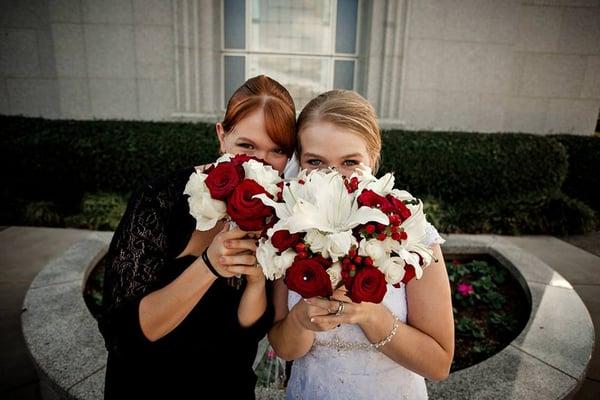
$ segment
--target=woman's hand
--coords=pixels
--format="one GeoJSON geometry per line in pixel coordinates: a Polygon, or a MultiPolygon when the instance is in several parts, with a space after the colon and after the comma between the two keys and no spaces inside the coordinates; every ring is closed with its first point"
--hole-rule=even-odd
{"type": "Polygon", "coordinates": [[[311,300],[317,299],[322,300],[321,298],[316,297],[309,299],[303,299],[296,303],[290,312],[291,312],[299,325],[305,329],[313,331],[326,331],[335,328],[338,324],[319,324],[312,322],[315,317],[327,315],[329,313],[326,309],[311,304],[311,300]]]}
{"type": "Polygon", "coordinates": [[[262,270],[256,266],[256,260],[255,253],[257,246],[254,232],[246,232],[237,227],[230,230],[227,224],[214,238],[207,250],[207,255],[212,265],[221,276],[226,277],[231,277],[242,274],[247,276],[248,283],[257,283],[264,282],[264,275],[261,279],[262,270]]]}
{"type": "Polygon", "coordinates": [[[312,324],[320,328],[319,330],[328,330],[343,324],[354,324],[363,325],[371,323],[374,317],[382,311],[381,308],[387,309],[383,305],[368,302],[356,303],[346,296],[346,289],[342,286],[335,291],[330,300],[322,298],[316,297],[304,300],[314,307],[325,311],[325,313],[313,316],[311,320],[312,324]]]}

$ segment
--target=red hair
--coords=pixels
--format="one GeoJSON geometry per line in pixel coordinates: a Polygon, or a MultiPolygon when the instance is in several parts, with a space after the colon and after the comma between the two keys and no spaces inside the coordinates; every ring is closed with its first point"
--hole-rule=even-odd
{"type": "Polygon", "coordinates": [[[288,91],[276,81],[264,75],[260,75],[249,79],[239,88],[235,91],[228,102],[222,125],[226,133],[231,132],[239,121],[256,110],[262,109],[264,114],[266,131],[271,140],[283,149],[288,156],[292,155],[296,148],[297,141],[296,130],[296,115],[294,102],[288,91]]]}

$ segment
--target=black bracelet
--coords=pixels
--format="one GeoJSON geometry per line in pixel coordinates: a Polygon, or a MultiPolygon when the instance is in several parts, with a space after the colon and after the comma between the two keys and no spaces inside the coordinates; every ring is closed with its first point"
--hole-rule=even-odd
{"type": "Polygon", "coordinates": [[[217,279],[219,278],[223,278],[223,276],[219,274],[211,263],[209,259],[207,253],[207,249],[209,248],[207,248],[203,251],[202,256],[202,258],[205,264],[211,272],[217,279]]]}

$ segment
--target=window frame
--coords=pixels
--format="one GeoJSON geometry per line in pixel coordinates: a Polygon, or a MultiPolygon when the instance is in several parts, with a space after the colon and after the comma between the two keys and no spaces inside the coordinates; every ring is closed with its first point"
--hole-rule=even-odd
{"type": "Polygon", "coordinates": [[[327,74],[328,90],[332,89],[334,84],[335,60],[354,61],[354,68],[352,80],[353,90],[356,90],[358,82],[358,72],[359,68],[361,35],[363,27],[362,21],[363,5],[363,0],[357,0],[356,34],[355,36],[354,53],[336,53],[337,16],[338,0],[331,0],[330,7],[330,12],[332,23],[331,27],[332,31],[330,47],[330,52],[325,53],[307,52],[288,52],[268,50],[249,50],[249,44],[252,39],[252,15],[253,5],[256,0],[245,0],[245,48],[241,49],[225,48],[225,0],[220,1],[221,30],[220,57],[221,66],[220,71],[221,111],[225,110],[227,99],[225,97],[225,56],[240,56],[244,57],[244,71],[245,79],[249,78],[249,69],[248,56],[258,56],[293,57],[311,59],[324,59],[329,62],[327,74]]]}

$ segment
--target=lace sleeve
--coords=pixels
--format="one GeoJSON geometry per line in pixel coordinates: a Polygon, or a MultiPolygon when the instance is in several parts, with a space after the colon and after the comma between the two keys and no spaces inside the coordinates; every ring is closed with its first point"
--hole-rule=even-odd
{"type": "Polygon", "coordinates": [[[139,325],[138,307],[141,300],[146,294],[158,289],[161,273],[167,261],[166,213],[157,195],[151,187],[132,196],[125,213],[114,235],[107,258],[104,285],[103,314],[100,319],[101,329],[108,346],[115,347],[126,342],[130,345],[135,342],[139,343],[146,340],[139,325]]]}
{"type": "Polygon", "coordinates": [[[424,241],[426,245],[430,247],[434,245],[435,244],[443,244],[445,241],[438,232],[437,230],[431,223],[427,222],[426,224],[425,231],[425,239],[424,241]]]}

